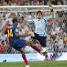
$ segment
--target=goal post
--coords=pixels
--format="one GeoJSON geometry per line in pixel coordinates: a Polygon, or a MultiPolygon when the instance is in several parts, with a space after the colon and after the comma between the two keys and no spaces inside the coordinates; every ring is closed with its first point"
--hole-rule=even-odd
{"type": "MultiPolygon", "coordinates": [[[[0,6],[0,12],[35,12],[39,10],[44,11],[50,11],[49,8],[49,6],[0,6]]],[[[67,11],[67,5],[55,5],[57,6],[53,5],[54,12],[55,11],[63,11],[61,10],[67,11]]]]}

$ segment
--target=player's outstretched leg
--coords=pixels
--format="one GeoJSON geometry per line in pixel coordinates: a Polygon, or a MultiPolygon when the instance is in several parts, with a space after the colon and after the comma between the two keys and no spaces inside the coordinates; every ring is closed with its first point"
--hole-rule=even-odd
{"type": "Polygon", "coordinates": [[[32,35],[30,36],[36,39],[36,37],[38,37],[40,42],[42,46],[44,46],[41,51],[37,48],[39,47],[34,46],[33,43],[31,44],[32,48],[33,48],[39,52],[39,53],[45,55],[43,56],[47,56],[47,52],[46,43],[46,37],[42,37],[38,35],[33,33],[34,32],[27,32],[32,35]],[[34,35],[35,35],[35,36],[34,37],[34,35]]]}
{"type": "Polygon", "coordinates": [[[26,44],[29,45],[30,43],[30,46],[41,54],[42,54],[46,51],[41,50],[36,46],[34,45],[32,41],[26,41],[26,44]]]}
{"type": "Polygon", "coordinates": [[[26,41],[26,44],[29,45],[34,49],[40,53],[41,50],[36,46],[34,45],[32,41],[26,41]]]}
{"type": "Polygon", "coordinates": [[[21,50],[23,60],[24,60],[26,66],[24,67],[30,67],[28,61],[24,52],[23,47],[21,50]]]}

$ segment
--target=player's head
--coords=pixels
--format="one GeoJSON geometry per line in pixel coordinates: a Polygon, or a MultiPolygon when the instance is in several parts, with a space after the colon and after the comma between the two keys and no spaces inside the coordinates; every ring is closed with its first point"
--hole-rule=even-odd
{"type": "Polygon", "coordinates": [[[37,13],[37,18],[40,19],[42,18],[42,12],[41,11],[37,11],[36,15],[37,13]]]}
{"type": "Polygon", "coordinates": [[[16,18],[15,18],[12,20],[13,24],[18,25],[18,22],[16,18]]]}

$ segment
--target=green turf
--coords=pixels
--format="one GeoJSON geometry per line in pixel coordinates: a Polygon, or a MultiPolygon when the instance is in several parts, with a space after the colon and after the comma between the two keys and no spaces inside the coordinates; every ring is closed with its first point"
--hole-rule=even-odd
{"type": "MultiPolygon", "coordinates": [[[[67,67],[67,61],[46,61],[42,62],[29,62],[30,66],[31,67],[67,67]]],[[[12,63],[4,62],[2,63],[0,63],[0,67],[25,67],[25,64],[22,62],[12,62],[14,63],[10,62],[12,63]]]]}

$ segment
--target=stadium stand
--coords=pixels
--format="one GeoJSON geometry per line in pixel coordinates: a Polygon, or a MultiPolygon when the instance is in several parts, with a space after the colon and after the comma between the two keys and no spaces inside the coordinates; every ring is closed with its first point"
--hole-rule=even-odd
{"type": "Polygon", "coordinates": [[[10,6],[11,6],[14,5],[12,6],[19,5],[47,5],[51,4],[56,5],[66,5],[67,4],[67,0],[0,0],[0,5],[3,6],[7,6],[5,5],[10,6]]]}

